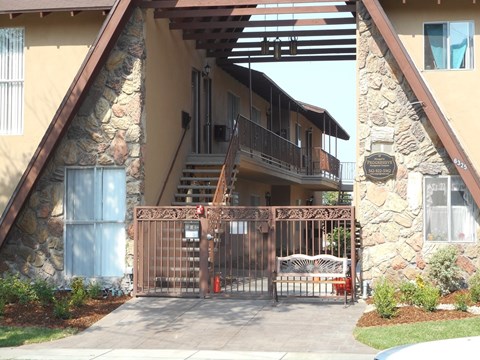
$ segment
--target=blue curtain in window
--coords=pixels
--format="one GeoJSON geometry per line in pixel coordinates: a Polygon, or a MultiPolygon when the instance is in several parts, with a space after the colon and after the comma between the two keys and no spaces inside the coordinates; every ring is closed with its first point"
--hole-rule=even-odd
{"type": "Polygon", "coordinates": [[[447,64],[446,65],[445,33],[443,24],[426,24],[425,27],[425,36],[427,37],[434,60],[436,69],[445,69],[447,64]]]}
{"type": "Polygon", "coordinates": [[[451,65],[452,69],[456,69],[465,68],[465,57],[467,46],[467,39],[464,39],[461,43],[457,44],[451,46],[451,65]]]}

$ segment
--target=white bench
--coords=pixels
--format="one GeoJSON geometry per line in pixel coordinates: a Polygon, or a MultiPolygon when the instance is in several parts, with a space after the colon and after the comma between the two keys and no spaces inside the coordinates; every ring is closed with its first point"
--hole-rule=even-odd
{"type": "Polygon", "coordinates": [[[349,273],[348,259],[325,254],[311,256],[303,254],[294,254],[289,256],[281,257],[276,257],[276,265],[272,280],[275,299],[278,303],[278,297],[277,284],[282,283],[317,283],[336,284],[343,285],[344,293],[344,303],[346,306],[347,298],[347,277],[349,273]]]}

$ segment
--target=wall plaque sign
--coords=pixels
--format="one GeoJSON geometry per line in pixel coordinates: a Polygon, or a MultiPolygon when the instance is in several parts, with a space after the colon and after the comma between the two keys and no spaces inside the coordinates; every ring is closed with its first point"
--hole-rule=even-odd
{"type": "Polygon", "coordinates": [[[395,157],[385,153],[379,152],[380,153],[375,153],[366,157],[363,166],[364,171],[366,177],[375,180],[383,180],[395,175],[397,168],[395,157]]]}

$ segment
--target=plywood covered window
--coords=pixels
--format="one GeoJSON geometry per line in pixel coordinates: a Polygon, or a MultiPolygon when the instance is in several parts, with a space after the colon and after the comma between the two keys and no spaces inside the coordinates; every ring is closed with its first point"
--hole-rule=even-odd
{"type": "Polygon", "coordinates": [[[23,132],[23,99],[24,77],[24,28],[0,28],[0,135],[21,135],[23,132]]]}
{"type": "Polygon", "coordinates": [[[478,211],[471,195],[466,186],[459,176],[441,176],[439,177],[426,177],[424,184],[424,194],[425,204],[424,211],[425,237],[427,241],[450,242],[474,242],[476,239],[476,218],[478,215],[478,211]]]}
{"type": "Polygon", "coordinates": [[[474,30],[474,23],[471,21],[460,21],[456,22],[448,22],[428,23],[424,24],[424,40],[425,38],[424,50],[425,70],[443,69],[472,69],[474,62],[473,40],[474,30]]]}
{"type": "Polygon", "coordinates": [[[126,176],[124,168],[67,168],[66,173],[65,219],[66,224],[65,239],[65,268],[67,276],[100,277],[123,276],[125,267],[125,248],[126,176]]]}

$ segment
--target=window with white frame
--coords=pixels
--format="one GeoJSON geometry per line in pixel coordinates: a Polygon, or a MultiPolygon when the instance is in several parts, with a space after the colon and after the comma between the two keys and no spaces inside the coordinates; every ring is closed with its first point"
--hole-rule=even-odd
{"type": "Polygon", "coordinates": [[[24,72],[24,28],[0,28],[0,135],[21,135],[23,132],[23,94],[24,72]]]}
{"type": "Polygon", "coordinates": [[[448,242],[472,242],[476,241],[476,218],[478,215],[478,211],[471,195],[463,181],[459,176],[441,176],[439,177],[426,177],[424,181],[424,220],[425,238],[427,241],[448,242]]]}
{"type": "Polygon", "coordinates": [[[424,23],[424,65],[426,70],[443,69],[473,69],[474,61],[473,41],[474,29],[474,25],[473,21],[458,21],[454,22],[446,22],[424,23]]]}
{"type": "Polygon", "coordinates": [[[96,277],[123,276],[125,267],[125,250],[126,174],[124,168],[66,168],[65,217],[66,228],[65,235],[65,269],[67,277],[75,276],[96,277]]]}

